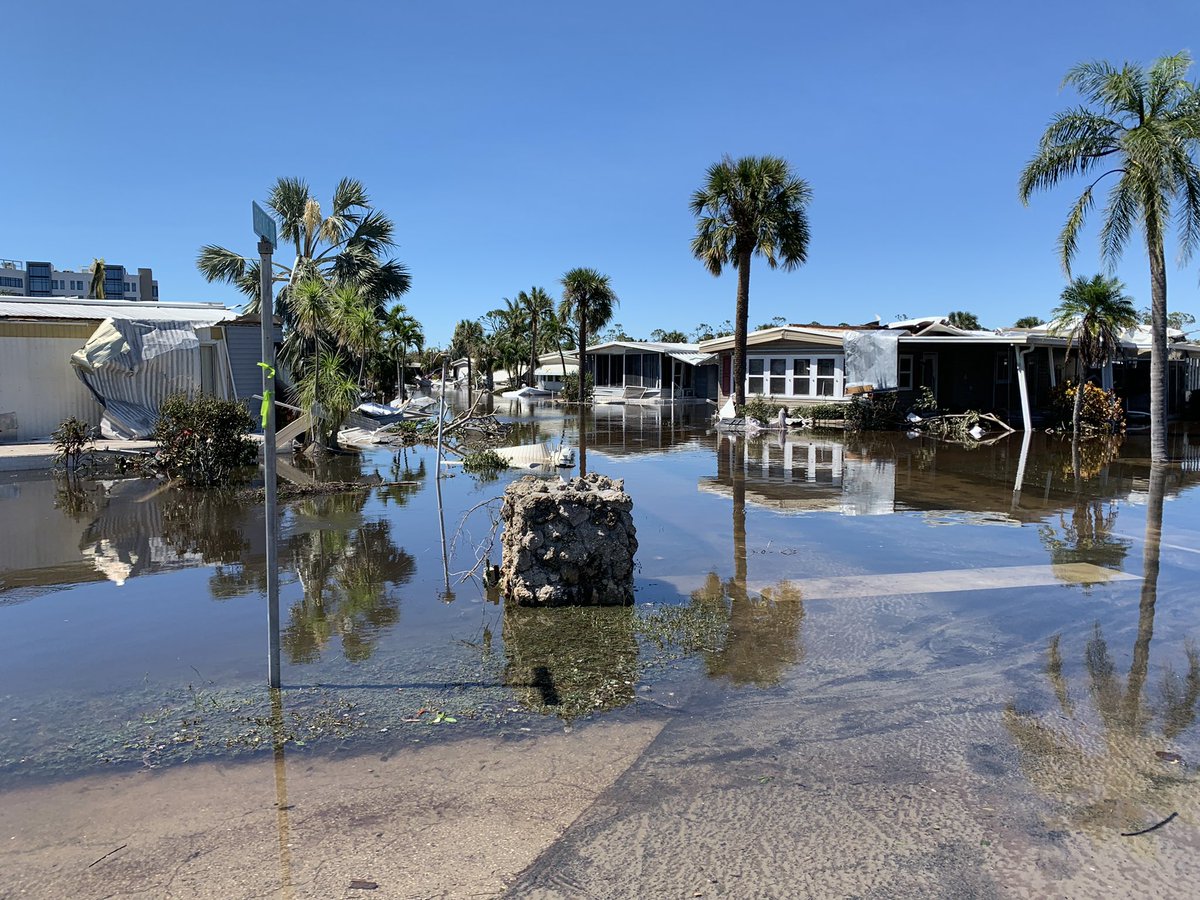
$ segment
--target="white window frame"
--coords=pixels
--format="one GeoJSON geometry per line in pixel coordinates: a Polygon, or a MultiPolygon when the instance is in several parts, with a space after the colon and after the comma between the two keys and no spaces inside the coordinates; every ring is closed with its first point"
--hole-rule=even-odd
{"type": "Polygon", "coordinates": [[[903,391],[911,391],[914,387],[914,370],[915,362],[913,354],[899,354],[898,359],[897,382],[897,389],[903,391]],[[905,365],[907,362],[907,372],[905,365]]]}
{"type": "Polygon", "coordinates": [[[822,402],[844,399],[844,354],[815,352],[793,353],[762,353],[747,357],[746,396],[822,402]],[[809,393],[797,393],[794,389],[796,380],[801,376],[794,375],[797,360],[807,360],[809,365],[809,393]],[[833,361],[833,375],[818,375],[820,361],[833,361]],[[833,394],[819,394],[818,383],[827,382],[832,376],[833,394]],[[770,391],[772,379],[783,379],[784,392],[770,391]],[[783,375],[772,375],[772,362],[782,364],[783,375]]]}

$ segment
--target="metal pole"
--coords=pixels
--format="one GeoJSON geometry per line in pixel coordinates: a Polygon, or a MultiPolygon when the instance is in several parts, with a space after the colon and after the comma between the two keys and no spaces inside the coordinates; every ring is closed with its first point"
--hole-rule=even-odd
{"type": "Polygon", "coordinates": [[[263,425],[263,459],[265,510],[266,562],[269,644],[269,686],[278,689],[281,685],[279,588],[278,582],[277,517],[277,477],[276,470],[274,374],[275,356],[274,346],[272,272],[272,244],[265,239],[258,242],[261,274],[260,294],[261,344],[262,361],[268,368],[263,369],[262,392],[265,414],[263,425]]]}

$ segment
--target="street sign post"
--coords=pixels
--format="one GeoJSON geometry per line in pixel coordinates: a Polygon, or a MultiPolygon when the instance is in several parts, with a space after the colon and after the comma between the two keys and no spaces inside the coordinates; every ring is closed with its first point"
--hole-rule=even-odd
{"type": "Polygon", "coordinates": [[[252,200],[253,229],[256,235],[271,244],[272,251],[278,248],[276,221],[256,202],[252,200]]]}
{"type": "Polygon", "coordinates": [[[277,690],[281,685],[280,628],[277,541],[277,489],[275,431],[275,384],[274,311],[272,257],[277,241],[276,224],[273,218],[256,203],[252,202],[254,232],[259,236],[258,250],[260,255],[260,298],[262,389],[263,464],[264,480],[269,652],[268,662],[269,686],[277,690]]]}

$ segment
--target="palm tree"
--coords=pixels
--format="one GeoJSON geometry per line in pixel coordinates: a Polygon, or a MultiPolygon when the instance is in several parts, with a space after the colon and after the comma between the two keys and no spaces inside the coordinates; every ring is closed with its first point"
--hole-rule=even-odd
{"type": "Polygon", "coordinates": [[[530,367],[528,383],[530,387],[536,386],[536,373],[539,349],[539,332],[543,330],[546,322],[554,316],[554,301],[542,287],[534,286],[528,292],[521,291],[517,298],[523,307],[530,331],[530,367]]]}
{"type": "Polygon", "coordinates": [[[474,360],[478,354],[484,341],[484,335],[482,326],[478,320],[464,319],[457,323],[451,339],[449,350],[451,355],[465,357],[467,362],[468,403],[474,386],[472,370],[474,360]]]}
{"type": "Polygon", "coordinates": [[[509,372],[510,381],[520,380],[519,370],[525,359],[525,347],[529,324],[524,304],[518,295],[517,299],[502,298],[505,306],[489,311],[485,316],[489,323],[489,328],[501,357],[501,366],[509,372]]]}
{"type": "Polygon", "coordinates": [[[90,278],[88,297],[101,300],[106,299],[105,286],[105,262],[103,258],[94,258],[93,262],[89,268],[90,278]]]}
{"type": "Polygon", "coordinates": [[[577,344],[580,362],[579,375],[579,403],[584,404],[586,396],[586,356],[588,329],[590,325],[598,329],[612,317],[613,307],[620,302],[611,287],[610,278],[594,269],[581,267],[570,270],[564,274],[561,280],[563,292],[560,308],[560,314],[564,320],[574,320],[577,327],[577,344]]]}
{"type": "Polygon", "coordinates": [[[571,330],[569,321],[565,319],[552,309],[542,322],[541,331],[547,345],[552,345],[557,351],[560,358],[560,375],[563,380],[566,376],[566,370],[565,355],[562,341],[571,339],[571,330]]]}
{"type": "MultiPolygon", "coordinates": [[[[400,297],[410,288],[411,278],[404,264],[382,256],[394,246],[394,223],[380,211],[373,208],[362,182],[344,177],[334,190],[329,216],[325,216],[306,182],[298,178],[279,178],[271,189],[267,202],[279,224],[279,237],[295,246],[295,259],[291,267],[276,262],[272,280],[286,284],[283,294],[300,279],[318,274],[333,282],[354,284],[374,310],[380,313],[387,301],[400,297]]],[[[246,312],[258,312],[260,287],[259,264],[225,248],[210,244],[201,248],[196,264],[205,280],[232,283],[249,298],[246,312]]]]}
{"type": "Polygon", "coordinates": [[[424,332],[419,322],[407,312],[403,304],[398,304],[388,311],[385,321],[385,326],[390,334],[390,343],[393,349],[400,351],[396,358],[398,395],[402,401],[407,399],[405,380],[408,350],[411,346],[419,351],[424,347],[424,332]]]}
{"type": "Polygon", "coordinates": [[[753,254],[761,254],[771,268],[793,269],[806,262],[809,237],[807,207],[811,199],[811,189],[807,182],[795,176],[785,160],[775,156],[733,158],[727,156],[709,168],[705,186],[692,194],[691,209],[697,220],[697,232],[691,244],[692,252],[714,276],[719,276],[726,265],[732,265],[738,272],[733,370],[736,404],[744,404],[750,265],[753,254]]]}
{"type": "Polygon", "coordinates": [[[1115,266],[1135,228],[1140,228],[1146,244],[1151,275],[1151,459],[1156,462],[1167,461],[1166,430],[1167,300],[1164,240],[1173,216],[1178,230],[1181,259],[1186,260],[1200,240],[1200,174],[1194,156],[1200,133],[1200,90],[1185,78],[1192,61],[1188,52],[1160,58],[1148,69],[1127,62],[1119,69],[1107,62],[1086,62],[1071,68],[1063,81],[1081,94],[1083,105],[1055,115],[1042,137],[1038,151],[1019,176],[1019,194],[1026,205],[1034,191],[1051,189],[1070,176],[1098,174],[1081,193],[1069,213],[1058,240],[1061,261],[1068,276],[1081,230],[1094,203],[1093,190],[1108,175],[1118,176],[1109,193],[1100,234],[1102,256],[1115,266]]]}
{"type": "Polygon", "coordinates": [[[1124,285],[1118,280],[1097,274],[1090,280],[1078,275],[1061,293],[1059,306],[1054,309],[1050,333],[1069,335],[1068,352],[1074,347],[1080,367],[1080,374],[1076,388],[1072,420],[1073,434],[1077,437],[1087,370],[1104,366],[1116,356],[1120,348],[1120,333],[1138,324],[1138,315],[1130,297],[1124,294],[1124,285]]]}
{"type": "Polygon", "coordinates": [[[381,344],[381,327],[373,309],[366,301],[359,287],[349,284],[339,284],[331,290],[330,299],[333,312],[332,327],[337,343],[359,359],[360,363],[357,381],[360,391],[363,385],[368,356],[379,349],[381,344]]]}

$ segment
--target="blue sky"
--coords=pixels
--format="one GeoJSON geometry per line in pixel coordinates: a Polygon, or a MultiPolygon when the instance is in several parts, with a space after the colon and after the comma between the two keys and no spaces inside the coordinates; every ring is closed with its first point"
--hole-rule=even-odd
{"type": "MultiPolygon", "coordinates": [[[[1050,116],[1072,100],[1057,88],[1068,66],[1088,58],[1145,61],[1186,48],[1200,31],[1200,6],[1191,0],[1033,2],[641,3],[135,3],[115,1],[102,10],[80,2],[14,4],[5,14],[6,134],[0,145],[0,258],[49,259],[71,268],[98,255],[131,267],[152,265],[164,299],[242,302],[232,288],[205,283],[193,266],[197,248],[210,241],[254,253],[249,206],[280,175],[302,175],[324,200],[342,175],[357,177],[397,223],[398,256],[414,274],[406,305],[424,324],[430,343],[443,343],[459,318],[477,317],[521,289],[540,284],[556,295],[563,271],[589,265],[608,274],[621,301],[615,319],[634,335],[732,318],[736,276],[711,277],[689,253],[694,223],[687,204],[709,165],[725,154],[781,154],[812,186],[810,262],[789,274],[753,264],[750,321],[855,321],[969,309],[991,328],[1052,309],[1064,283],[1053,243],[1079,184],[1020,205],[1015,181],[1050,116]]],[[[1199,259],[1169,273],[1169,307],[1200,315],[1199,259]]],[[[1135,243],[1118,272],[1141,307],[1149,304],[1145,253],[1135,243]]],[[[1088,236],[1076,267],[1084,275],[1100,270],[1096,240],[1088,236]]]]}

